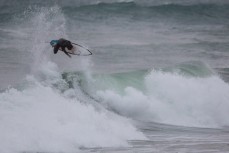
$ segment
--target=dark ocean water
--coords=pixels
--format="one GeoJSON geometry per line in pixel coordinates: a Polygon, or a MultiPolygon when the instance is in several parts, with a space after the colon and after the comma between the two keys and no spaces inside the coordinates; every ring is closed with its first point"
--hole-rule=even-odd
{"type": "Polygon", "coordinates": [[[175,0],[156,0],[116,1],[68,0],[64,1],[52,0],[43,1],[23,0],[18,1],[14,0],[8,1],[0,0],[0,86],[1,90],[0,101],[0,152],[8,153],[22,152],[141,152],[229,152],[228,116],[229,108],[229,50],[229,2],[225,0],[191,0],[187,1],[175,0]],[[74,56],[70,59],[60,51],[55,56],[48,42],[53,39],[65,38],[91,49],[94,55],[88,57],[74,56]]]}

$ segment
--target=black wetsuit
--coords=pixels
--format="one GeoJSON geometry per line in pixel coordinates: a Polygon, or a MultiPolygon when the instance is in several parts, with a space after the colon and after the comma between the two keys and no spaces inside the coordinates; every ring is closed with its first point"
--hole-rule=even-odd
{"type": "Polygon", "coordinates": [[[60,48],[61,48],[61,49],[67,56],[71,57],[67,51],[66,52],[65,47],[70,50],[73,48],[73,47],[70,41],[66,40],[62,38],[58,40],[58,42],[54,47],[54,54],[56,54],[60,48]]]}

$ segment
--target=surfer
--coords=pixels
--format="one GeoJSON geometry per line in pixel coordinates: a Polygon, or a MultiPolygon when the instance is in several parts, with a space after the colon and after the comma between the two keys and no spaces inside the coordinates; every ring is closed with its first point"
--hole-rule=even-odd
{"type": "Polygon", "coordinates": [[[71,58],[71,54],[70,56],[69,53],[64,49],[67,48],[69,50],[71,50],[73,47],[72,43],[68,40],[61,38],[58,40],[52,40],[50,43],[51,46],[54,47],[54,54],[56,54],[60,48],[69,58],[71,58]]]}

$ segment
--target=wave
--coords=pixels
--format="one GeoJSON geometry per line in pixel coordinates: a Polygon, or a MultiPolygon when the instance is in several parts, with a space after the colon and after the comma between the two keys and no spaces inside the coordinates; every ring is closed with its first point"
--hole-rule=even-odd
{"type": "Polygon", "coordinates": [[[146,70],[109,74],[88,74],[85,72],[70,72],[61,74],[56,64],[43,61],[39,70],[37,71],[36,76],[30,75],[17,87],[9,89],[0,93],[0,110],[1,114],[0,135],[5,141],[0,146],[2,152],[23,152],[34,151],[55,152],[66,151],[73,152],[82,147],[98,147],[128,145],[127,140],[140,139],[146,139],[131,123],[126,117],[137,120],[177,125],[207,127],[220,127],[229,125],[229,120],[224,116],[228,116],[228,99],[229,85],[224,82],[207,67],[203,63],[197,62],[183,63],[174,67],[161,70],[146,70]],[[53,144],[59,144],[53,148],[53,144]],[[12,142],[17,145],[12,146],[12,142]]]}
{"type": "Polygon", "coordinates": [[[179,20],[190,20],[190,22],[202,22],[206,21],[215,23],[215,21],[224,23],[229,20],[227,19],[229,12],[229,3],[225,1],[225,2],[212,2],[207,3],[207,1],[202,3],[200,2],[196,2],[184,3],[179,1],[177,2],[170,2],[166,1],[160,2],[155,1],[151,2],[133,1],[101,1],[97,2],[89,1],[85,2],[81,1],[67,1],[62,2],[58,1],[37,1],[39,2],[27,1],[26,0],[22,3],[18,4],[18,2],[8,2],[7,4],[3,5],[0,14],[3,22],[9,22],[13,17],[17,18],[20,13],[29,8],[33,9],[35,7],[45,7],[49,6],[51,7],[57,5],[62,9],[64,14],[68,17],[72,19],[76,18],[78,22],[79,21],[84,21],[90,19],[98,21],[114,17],[140,21],[143,20],[153,20],[158,19],[160,20],[164,18],[168,19],[173,18],[179,20]],[[18,7],[19,4],[22,7],[18,7]]]}
{"type": "Polygon", "coordinates": [[[174,12],[181,13],[195,13],[200,15],[205,13],[206,16],[208,12],[210,16],[210,14],[219,13],[223,14],[227,12],[228,12],[229,4],[229,3],[227,4],[221,5],[216,3],[210,4],[206,3],[199,3],[187,5],[178,4],[174,3],[169,3],[158,5],[144,5],[134,2],[121,2],[107,3],[101,2],[99,3],[89,5],[75,6],[67,7],[66,10],[69,9],[76,7],[76,11],[90,11],[99,13],[100,12],[111,12],[118,13],[137,12],[148,13],[146,12],[151,13],[152,16],[154,12],[163,13],[176,13],[174,12]]]}
{"type": "Polygon", "coordinates": [[[88,86],[87,90],[91,88],[96,86],[96,90],[98,89],[102,89],[102,90],[111,88],[122,93],[126,87],[131,86],[142,91],[144,91],[145,87],[144,82],[145,77],[153,71],[164,73],[170,73],[176,75],[180,75],[184,77],[191,78],[206,78],[211,77],[217,75],[217,73],[204,63],[199,61],[189,61],[191,62],[186,62],[175,65],[175,66],[157,69],[149,69],[141,70],[126,72],[107,74],[95,74],[91,77],[95,79],[88,79],[88,76],[85,76],[85,74],[81,72],[66,72],[62,74],[62,78],[68,82],[70,87],[73,87],[74,81],[78,82],[77,86],[78,85],[82,86],[84,89],[87,85],[88,86]],[[90,81],[92,82],[87,82],[90,81]],[[91,83],[93,84],[88,84],[91,83]]]}
{"type": "Polygon", "coordinates": [[[172,68],[168,68],[163,70],[144,70],[131,72],[110,74],[95,74],[90,79],[82,73],[64,73],[63,78],[70,84],[71,88],[79,87],[84,94],[94,99],[108,109],[117,113],[123,116],[143,121],[151,121],[161,123],[186,126],[209,127],[220,127],[229,125],[229,120],[225,119],[225,115],[227,115],[228,109],[227,111],[228,105],[227,101],[229,98],[226,93],[229,91],[229,86],[212,70],[200,63],[193,62],[190,64],[181,64],[172,68]]]}
{"type": "Polygon", "coordinates": [[[140,139],[146,139],[144,135],[135,128],[128,119],[116,115],[101,107],[100,108],[92,106],[93,100],[82,95],[80,96],[76,86],[74,90],[68,88],[65,82],[61,78],[58,71],[58,67],[53,62],[47,62],[40,72],[40,75],[35,77],[31,75],[26,78],[18,87],[8,89],[0,94],[0,132],[1,138],[4,138],[5,141],[0,144],[0,151],[8,153],[17,152],[35,152],[39,151],[46,152],[72,152],[77,151],[82,147],[101,147],[124,146],[128,146],[127,140],[140,139]],[[57,144],[54,148],[53,144],[57,144]],[[15,145],[11,146],[13,142],[15,145]]]}
{"type": "Polygon", "coordinates": [[[181,11],[185,9],[186,9],[188,13],[189,11],[194,10],[198,10],[200,11],[202,9],[206,10],[210,9],[212,10],[223,11],[219,9],[227,10],[229,3],[227,0],[193,0],[189,1],[173,0],[154,0],[150,1],[144,0],[103,0],[98,1],[90,0],[67,0],[63,2],[62,1],[50,0],[45,1],[39,0],[35,1],[29,0],[23,0],[19,2],[17,0],[14,0],[10,1],[4,1],[0,2],[2,5],[1,4],[0,14],[3,14],[13,12],[17,13],[24,10],[29,7],[33,6],[42,7],[51,7],[55,5],[57,5],[64,8],[67,7],[68,9],[73,7],[84,10],[93,10],[100,11],[98,10],[115,11],[128,11],[133,10],[138,11],[144,9],[152,9],[165,11],[168,10],[168,11],[173,10],[181,11]]]}
{"type": "Polygon", "coordinates": [[[64,13],[70,18],[74,20],[80,21],[95,22],[100,22],[106,20],[118,20],[122,22],[126,21],[127,22],[137,22],[143,21],[147,22],[158,23],[162,22],[165,20],[178,22],[191,24],[198,23],[206,23],[211,24],[228,22],[229,4],[220,5],[216,4],[194,4],[190,5],[172,4],[150,5],[145,5],[139,4],[135,2],[103,3],[89,5],[71,6],[63,6],[64,13]]]}

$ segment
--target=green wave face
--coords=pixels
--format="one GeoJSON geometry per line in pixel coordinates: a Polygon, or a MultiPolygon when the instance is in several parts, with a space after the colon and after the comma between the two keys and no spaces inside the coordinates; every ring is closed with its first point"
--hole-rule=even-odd
{"type": "Polygon", "coordinates": [[[74,84],[79,85],[82,87],[85,92],[94,92],[98,90],[105,90],[110,89],[115,91],[119,93],[119,94],[123,94],[126,87],[132,87],[139,90],[143,92],[146,92],[145,78],[153,71],[157,73],[168,73],[175,74],[190,78],[202,78],[209,77],[215,74],[214,70],[213,70],[205,64],[201,62],[197,61],[191,61],[193,62],[188,62],[179,64],[175,66],[161,69],[154,69],[152,70],[150,69],[133,71],[129,72],[116,73],[110,74],[94,74],[89,78],[86,73],[78,72],[73,72],[63,73],[62,76],[70,85],[70,87],[74,87],[74,84]]]}
{"type": "Polygon", "coordinates": [[[217,73],[202,62],[194,61],[190,62],[182,63],[175,66],[162,69],[150,69],[119,73],[105,74],[88,74],[81,72],[74,72],[64,73],[62,76],[66,82],[68,82],[70,87],[74,89],[80,89],[84,94],[110,110],[124,116],[139,120],[156,122],[177,125],[207,127],[217,127],[227,123],[227,121],[219,121],[217,118],[221,118],[223,120],[224,115],[218,115],[215,117],[215,113],[222,108],[224,112],[224,107],[227,106],[227,102],[228,96],[224,94],[229,91],[228,84],[223,81],[217,74],[217,73]],[[218,107],[219,101],[221,105],[218,107]],[[218,108],[213,110],[216,106],[218,108]]]}

